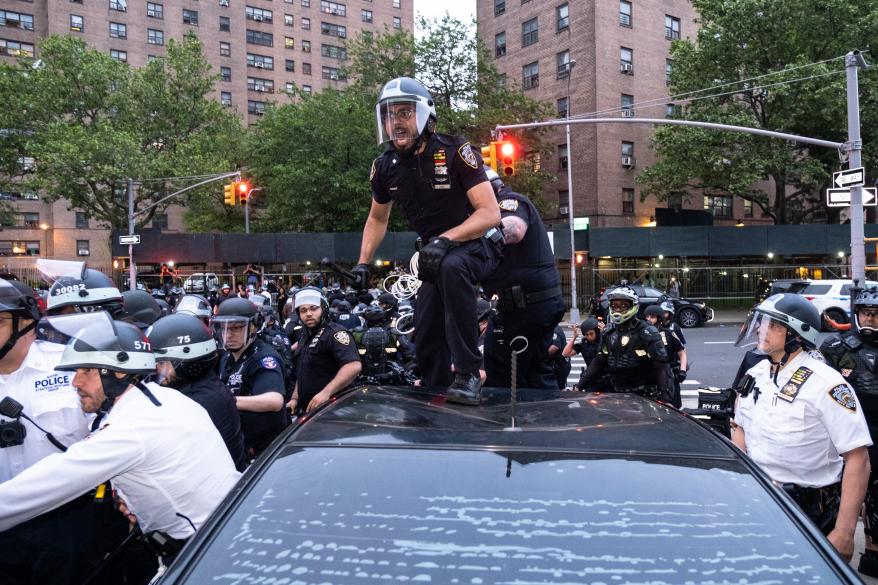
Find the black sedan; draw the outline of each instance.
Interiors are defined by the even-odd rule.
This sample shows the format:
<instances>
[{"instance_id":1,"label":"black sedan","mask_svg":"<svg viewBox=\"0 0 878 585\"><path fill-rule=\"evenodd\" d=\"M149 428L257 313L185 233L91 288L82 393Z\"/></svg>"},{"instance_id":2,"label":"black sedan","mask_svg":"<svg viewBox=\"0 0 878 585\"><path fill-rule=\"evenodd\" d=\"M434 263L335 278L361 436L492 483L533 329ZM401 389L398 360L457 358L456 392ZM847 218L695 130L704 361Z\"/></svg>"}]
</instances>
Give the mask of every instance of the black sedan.
<instances>
[{"instance_id":1,"label":"black sedan","mask_svg":"<svg viewBox=\"0 0 878 585\"><path fill-rule=\"evenodd\" d=\"M652 287L640 285L626 285L634 290L639 298L639 314L641 318L646 307L668 300L673 302L675 309L675 318L680 325L685 328L690 328L702 325L713 320L715 312L703 302L682 298L672 298L658 289ZM606 320L608 311L607 294L619 285L606 288L592 298L590 302L590 313L596 317L600 317Z\"/></svg>"},{"instance_id":2,"label":"black sedan","mask_svg":"<svg viewBox=\"0 0 878 585\"><path fill-rule=\"evenodd\" d=\"M858 578L786 496L727 440L690 418L663 405L632 395L523 391L513 408L508 390L485 391L486 398L478 408L448 405L442 394L384 387L348 390L279 437L187 546L160 581L164 584L331 584L394 583L466 584L675 583L856 583Z\"/></svg>"}]
</instances>

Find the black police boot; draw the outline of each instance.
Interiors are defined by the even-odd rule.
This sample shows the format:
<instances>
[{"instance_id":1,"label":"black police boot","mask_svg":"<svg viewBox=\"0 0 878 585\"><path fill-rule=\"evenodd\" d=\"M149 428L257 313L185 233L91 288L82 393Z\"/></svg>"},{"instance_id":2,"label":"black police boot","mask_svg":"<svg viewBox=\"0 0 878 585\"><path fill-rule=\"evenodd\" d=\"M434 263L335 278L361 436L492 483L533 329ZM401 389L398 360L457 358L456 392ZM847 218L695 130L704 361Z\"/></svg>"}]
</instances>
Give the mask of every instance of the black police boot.
<instances>
[{"instance_id":1,"label":"black police boot","mask_svg":"<svg viewBox=\"0 0 878 585\"><path fill-rule=\"evenodd\" d=\"M868 550L861 554L861 558L857 569L860 574L878 578L878 551Z\"/></svg>"},{"instance_id":2,"label":"black police boot","mask_svg":"<svg viewBox=\"0 0 878 585\"><path fill-rule=\"evenodd\" d=\"M448 401L461 404L470 405L479 405L481 397L480 394L481 381L478 373L472 374L456 373L454 380L450 387L448 388L446 396Z\"/></svg>"}]
</instances>

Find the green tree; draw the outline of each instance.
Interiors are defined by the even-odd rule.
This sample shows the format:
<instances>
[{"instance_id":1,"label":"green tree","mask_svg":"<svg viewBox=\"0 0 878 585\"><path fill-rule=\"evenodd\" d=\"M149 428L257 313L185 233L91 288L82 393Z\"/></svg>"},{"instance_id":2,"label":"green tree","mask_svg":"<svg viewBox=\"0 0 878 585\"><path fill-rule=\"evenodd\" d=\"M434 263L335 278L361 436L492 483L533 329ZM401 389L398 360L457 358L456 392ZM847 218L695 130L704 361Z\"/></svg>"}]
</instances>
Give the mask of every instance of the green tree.
<instances>
[{"instance_id":1,"label":"green tree","mask_svg":"<svg viewBox=\"0 0 878 585\"><path fill-rule=\"evenodd\" d=\"M844 63L840 57L853 48L868 49L878 22L878 1L854 4L840 0L790 0L782 2L763 0L693 0L700 26L696 41L683 40L672 43L672 94L686 96L679 118L762 128L841 142L846 141L846 113ZM840 165L837 153L826 149L749 135L691 128L662 127L654 134L654 145L661 160L639 175L644 195L653 194L663 201L672 192L702 188L706 193L729 194L747 200L778 224L807 222L826 212L822 193ZM861 74L864 143L875 127L875 88L875 74ZM874 160L875 148L867 152L866 161Z\"/></svg>"},{"instance_id":2,"label":"green tree","mask_svg":"<svg viewBox=\"0 0 878 585\"><path fill-rule=\"evenodd\" d=\"M239 119L211 98L214 80L196 37L188 34L183 41L169 41L166 55L136 70L86 46L81 40L65 36L47 37L41 44L38 63L23 62L0 70L0 87L5 103L18 103L27 115L16 118L14 114L3 112L2 127L9 128L16 138L14 149L0 148L0 162L5 170L11 167L10 157L32 156L36 164L19 179L30 189L40 189L48 200L65 199L69 205L110 228L127 228L127 177L142 182L136 195L135 208L143 208L191 182L165 180L169 177L202 175L233 170L240 129ZM219 185L193 193L190 202L214 199L221 208L223 191ZM173 202L166 202L139 217L137 224L142 226ZM6 92L18 90L15 97Z\"/></svg>"}]
</instances>

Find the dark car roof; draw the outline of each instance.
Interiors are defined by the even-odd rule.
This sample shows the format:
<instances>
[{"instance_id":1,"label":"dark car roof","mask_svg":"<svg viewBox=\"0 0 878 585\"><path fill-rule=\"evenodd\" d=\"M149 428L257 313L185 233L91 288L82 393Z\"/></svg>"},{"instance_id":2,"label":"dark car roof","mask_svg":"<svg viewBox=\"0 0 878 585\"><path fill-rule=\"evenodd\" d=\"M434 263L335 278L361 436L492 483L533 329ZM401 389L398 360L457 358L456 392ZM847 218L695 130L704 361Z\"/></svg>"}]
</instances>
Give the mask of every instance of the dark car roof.
<instances>
[{"instance_id":1,"label":"dark car roof","mask_svg":"<svg viewBox=\"0 0 878 585\"><path fill-rule=\"evenodd\" d=\"M287 444L297 447L303 444L360 445L378 445L421 448L457 448L579 453L630 454L732 459L737 456L724 440L671 408L635 395L525 390L519 391L515 412L517 429L511 429L511 394L509 390L483 389L483 403L476 407L463 408L447 405L442 394L408 389L369 387L342 396L334 408L319 411L312 424L306 424L288 437Z\"/></svg>"}]
</instances>

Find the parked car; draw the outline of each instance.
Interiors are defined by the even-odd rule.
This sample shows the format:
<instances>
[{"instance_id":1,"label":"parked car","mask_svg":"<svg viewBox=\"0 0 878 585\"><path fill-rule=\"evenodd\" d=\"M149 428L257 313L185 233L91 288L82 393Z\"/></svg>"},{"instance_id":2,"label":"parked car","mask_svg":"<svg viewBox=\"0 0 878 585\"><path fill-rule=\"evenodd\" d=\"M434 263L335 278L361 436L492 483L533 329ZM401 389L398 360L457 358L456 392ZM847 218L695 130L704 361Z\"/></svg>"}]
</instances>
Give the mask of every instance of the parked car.
<instances>
[{"instance_id":1,"label":"parked car","mask_svg":"<svg viewBox=\"0 0 878 585\"><path fill-rule=\"evenodd\" d=\"M214 273L194 273L186 278L183 284L184 291L188 293L204 293L208 291L212 288L218 289L220 285L218 276Z\"/></svg>"},{"instance_id":2,"label":"parked car","mask_svg":"<svg viewBox=\"0 0 878 585\"><path fill-rule=\"evenodd\" d=\"M676 321L685 329L702 325L713 320L715 312L703 302L682 298L673 298L658 289L652 287L634 284L627 285L639 295L639 314L641 318L646 307L670 299L674 304ZM606 319L608 312L607 294L619 285L614 285L603 290L592 298L590 305L590 311L592 315Z\"/></svg>"},{"instance_id":3,"label":"parked car","mask_svg":"<svg viewBox=\"0 0 878 585\"><path fill-rule=\"evenodd\" d=\"M807 279L777 279L767 284L757 298L757 304L769 297L775 294L790 292L798 294L808 286L811 281Z\"/></svg>"},{"instance_id":4,"label":"parked car","mask_svg":"<svg viewBox=\"0 0 878 585\"><path fill-rule=\"evenodd\" d=\"M342 393L314 413L301 419L274 442L187 545L159 582L165 585L217 583L458 583L490 585L504 583L756 583L771 577L779 582L858 583L858 577L792 502L751 460L722 436L681 412L634 395L521 390L514 410L507 390L485 390L485 401L475 408L449 405L442 394L408 388L362 387Z\"/></svg>"},{"instance_id":5,"label":"parked car","mask_svg":"<svg viewBox=\"0 0 878 585\"><path fill-rule=\"evenodd\" d=\"M834 279L832 280L810 280L805 287L793 292L800 294L813 303L820 313L825 315L833 321L840 324L850 323L850 290L853 285L851 280L843 279ZM866 281L865 287L878 286L878 281ZM829 329L829 325L824 322L825 329Z\"/></svg>"}]
</instances>

